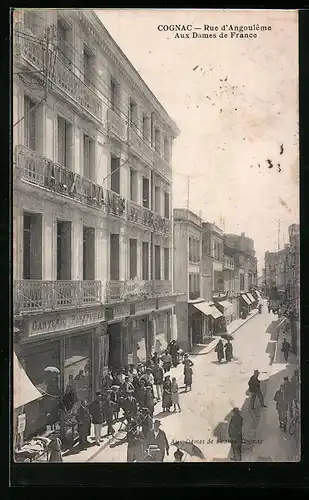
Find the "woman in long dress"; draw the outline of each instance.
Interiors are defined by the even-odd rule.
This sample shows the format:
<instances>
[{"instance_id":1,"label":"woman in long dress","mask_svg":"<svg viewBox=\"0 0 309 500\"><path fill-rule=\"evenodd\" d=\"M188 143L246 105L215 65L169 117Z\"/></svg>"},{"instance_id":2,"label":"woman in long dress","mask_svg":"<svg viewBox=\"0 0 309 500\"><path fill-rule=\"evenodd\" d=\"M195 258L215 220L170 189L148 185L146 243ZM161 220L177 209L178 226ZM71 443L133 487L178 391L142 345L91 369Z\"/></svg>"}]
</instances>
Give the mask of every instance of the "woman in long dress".
<instances>
[{"instance_id":1,"label":"woman in long dress","mask_svg":"<svg viewBox=\"0 0 309 500\"><path fill-rule=\"evenodd\" d=\"M167 411L169 412L172 405L172 394L171 390L172 388L172 384L169 375L165 377L163 385L163 398L162 402L163 412Z\"/></svg>"},{"instance_id":2,"label":"woman in long dress","mask_svg":"<svg viewBox=\"0 0 309 500\"><path fill-rule=\"evenodd\" d=\"M62 463L63 461L61 451L61 441L57 436L53 436L53 437L50 442L48 447L50 452L49 459L49 463Z\"/></svg>"},{"instance_id":3,"label":"woman in long dress","mask_svg":"<svg viewBox=\"0 0 309 500\"><path fill-rule=\"evenodd\" d=\"M188 386L191 391L192 383L192 377L193 373L192 366L194 365L192 361L189 358L187 352L184 357L184 362L183 360L184 368L184 379L185 391L187 391Z\"/></svg>"},{"instance_id":4,"label":"woman in long dress","mask_svg":"<svg viewBox=\"0 0 309 500\"><path fill-rule=\"evenodd\" d=\"M226 362L230 362L233 358L233 348L231 342L228 340L225 346L225 352Z\"/></svg>"},{"instance_id":5,"label":"woman in long dress","mask_svg":"<svg viewBox=\"0 0 309 500\"><path fill-rule=\"evenodd\" d=\"M172 403L174 406L174 411L176 411L176 406L177 406L180 413L181 409L179 403L179 388L175 377L172 378L171 393L172 399Z\"/></svg>"}]
</instances>

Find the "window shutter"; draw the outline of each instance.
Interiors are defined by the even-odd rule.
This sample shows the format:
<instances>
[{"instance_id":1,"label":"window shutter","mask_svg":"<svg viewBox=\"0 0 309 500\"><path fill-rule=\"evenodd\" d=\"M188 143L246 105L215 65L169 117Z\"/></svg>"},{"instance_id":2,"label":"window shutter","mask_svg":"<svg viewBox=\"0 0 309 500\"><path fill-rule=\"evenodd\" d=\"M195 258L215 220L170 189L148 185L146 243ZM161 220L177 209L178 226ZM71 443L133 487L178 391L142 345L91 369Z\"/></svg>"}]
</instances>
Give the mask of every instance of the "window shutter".
<instances>
[{"instance_id":1,"label":"window shutter","mask_svg":"<svg viewBox=\"0 0 309 500\"><path fill-rule=\"evenodd\" d=\"M58 133L57 137L58 155L58 163L61 165L65 166L66 159L65 156L65 148L66 144L65 131L65 121L62 117L58 117Z\"/></svg>"},{"instance_id":2,"label":"window shutter","mask_svg":"<svg viewBox=\"0 0 309 500\"><path fill-rule=\"evenodd\" d=\"M24 99L24 117L25 115L24 122L24 142L25 146L33 150L35 150L35 114L34 112L30 112L31 109L34 105L30 99L28 98L30 97L25 96Z\"/></svg>"},{"instance_id":3,"label":"window shutter","mask_svg":"<svg viewBox=\"0 0 309 500\"><path fill-rule=\"evenodd\" d=\"M30 108L30 102L29 98L25 96L24 99L24 117L25 115L24 122L24 145L27 147L29 147L29 115L28 115Z\"/></svg>"},{"instance_id":4,"label":"window shutter","mask_svg":"<svg viewBox=\"0 0 309 500\"><path fill-rule=\"evenodd\" d=\"M86 179L89 179L90 169L90 139L88 136L84 135L83 144L83 174Z\"/></svg>"}]
</instances>

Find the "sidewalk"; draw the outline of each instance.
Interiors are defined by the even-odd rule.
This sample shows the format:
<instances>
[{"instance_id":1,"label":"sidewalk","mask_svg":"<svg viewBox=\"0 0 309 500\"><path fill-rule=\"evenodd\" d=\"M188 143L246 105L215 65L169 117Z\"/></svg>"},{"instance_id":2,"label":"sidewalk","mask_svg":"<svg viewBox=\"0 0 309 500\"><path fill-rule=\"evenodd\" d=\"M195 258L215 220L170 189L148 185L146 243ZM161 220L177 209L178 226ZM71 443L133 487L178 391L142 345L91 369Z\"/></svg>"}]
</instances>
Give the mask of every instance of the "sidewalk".
<instances>
[{"instance_id":1,"label":"sidewalk","mask_svg":"<svg viewBox=\"0 0 309 500\"><path fill-rule=\"evenodd\" d=\"M272 365L269 378L267 383L265 395L265 403L268 408L261 412L257 428L253 439L255 444L250 449L246 450L243 457L243 461L248 461L287 462L300 461L300 448L297 444L295 436L291 436L288 431L286 434L279 428L278 417L275 400L273 400L275 392L277 391L285 376L291 377L294 371L297 367L297 359L291 354L287 364L280 347L285 336L290 343L289 335L280 328L278 336ZM291 420L292 419L288 418L288 428Z\"/></svg>"}]
</instances>

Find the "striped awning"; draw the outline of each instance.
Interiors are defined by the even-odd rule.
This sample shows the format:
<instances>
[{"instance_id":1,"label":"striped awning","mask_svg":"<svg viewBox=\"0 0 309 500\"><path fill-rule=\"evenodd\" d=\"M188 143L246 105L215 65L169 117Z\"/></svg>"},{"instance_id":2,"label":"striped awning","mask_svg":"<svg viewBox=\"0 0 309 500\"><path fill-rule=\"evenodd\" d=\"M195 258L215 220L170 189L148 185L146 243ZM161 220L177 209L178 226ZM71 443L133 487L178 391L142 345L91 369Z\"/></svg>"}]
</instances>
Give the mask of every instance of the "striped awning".
<instances>
[{"instance_id":1,"label":"striped awning","mask_svg":"<svg viewBox=\"0 0 309 500\"><path fill-rule=\"evenodd\" d=\"M209 302L201 302L199 303L193 304L195 308L202 312L205 315L209 315L216 319L224 315L217 309L217 308L213 303Z\"/></svg>"},{"instance_id":2,"label":"striped awning","mask_svg":"<svg viewBox=\"0 0 309 500\"><path fill-rule=\"evenodd\" d=\"M256 300L251 293L247 293L248 298L250 299L252 305L255 301L256 303Z\"/></svg>"},{"instance_id":3,"label":"striped awning","mask_svg":"<svg viewBox=\"0 0 309 500\"><path fill-rule=\"evenodd\" d=\"M25 371L20 364L15 352L13 354L13 398L14 410L31 402L42 397L42 395L30 380Z\"/></svg>"},{"instance_id":4,"label":"striped awning","mask_svg":"<svg viewBox=\"0 0 309 500\"><path fill-rule=\"evenodd\" d=\"M249 305L251 305L251 301L246 294L242 294L241 296L245 302Z\"/></svg>"}]
</instances>

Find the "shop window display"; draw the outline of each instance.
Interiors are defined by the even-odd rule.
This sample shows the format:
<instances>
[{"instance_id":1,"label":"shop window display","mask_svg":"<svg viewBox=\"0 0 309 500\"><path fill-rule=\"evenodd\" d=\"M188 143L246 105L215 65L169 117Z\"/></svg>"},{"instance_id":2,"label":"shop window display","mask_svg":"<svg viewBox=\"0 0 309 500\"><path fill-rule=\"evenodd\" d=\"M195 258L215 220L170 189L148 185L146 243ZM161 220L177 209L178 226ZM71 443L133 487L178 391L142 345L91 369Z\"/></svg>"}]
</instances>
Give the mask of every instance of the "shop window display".
<instances>
[{"instance_id":1,"label":"shop window display","mask_svg":"<svg viewBox=\"0 0 309 500\"><path fill-rule=\"evenodd\" d=\"M168 342L167 335L167 322L168 318L166 314L161 314L157 317L156 322L156 333L154 347L155 352L160 353L164 352L166 350Z\"/></svg>"}]
</instances>

